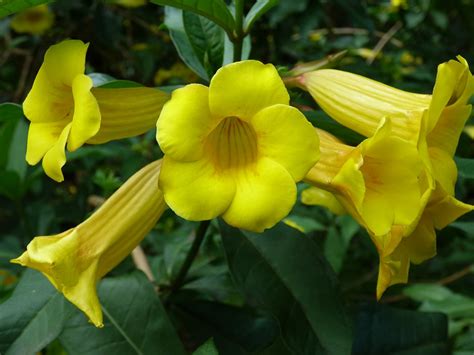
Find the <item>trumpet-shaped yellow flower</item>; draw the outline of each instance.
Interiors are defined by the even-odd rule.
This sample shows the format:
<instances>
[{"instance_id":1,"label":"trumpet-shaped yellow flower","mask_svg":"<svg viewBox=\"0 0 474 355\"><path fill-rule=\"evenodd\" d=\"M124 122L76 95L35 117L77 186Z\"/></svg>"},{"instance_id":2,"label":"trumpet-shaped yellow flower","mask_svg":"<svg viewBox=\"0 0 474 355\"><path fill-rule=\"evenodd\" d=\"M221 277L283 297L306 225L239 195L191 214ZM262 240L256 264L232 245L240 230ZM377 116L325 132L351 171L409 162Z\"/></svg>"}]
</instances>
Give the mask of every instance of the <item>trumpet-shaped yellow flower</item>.
<instances>
[{"instance_id":1,"label":"trumpet-shaped yellow flower","mask_svg":"<svg viewBox=\"0 0 474 355\"><path fill-rule=\"evenodd\" d=\"M54 21L54 15L46 4L33 7L29 8L15 15L12 19L10 25L13 30L18 33L41 34L48 30L53 25Z\"/></svg>"},{"instance_id":2,"label":"trumpet-shaped yellow flower","mask_svg":"<svg viewBox=\"0 0 474 355\"><path fill-rule=\"evenodd\" d=\"M62 166L66 163L65 146L70 151L74 151L86 143L96 144L141 134L154 127L160 111L167 99L168 95L152 88L125 88L117 89L93 88L92 80L84 74L86 52L89 45L77 40L67 40L50 47L45 55L44 61L36 77L31 90L23 103L24 114L30 121L26 158L29 164L36 165L42 158L43 168L47 175L57 181L63 181Z\"/></svg>"},{"instance_id":3,"label":"trumpet-shaped yellow flower","mask_svg":"<svg viewBox=\"0 0 474 355\"><path fill-rule=\"evenodd\" d=\"M55 287L59 291L71 302L84 312L93 324L100 328L103 324L102 312L96 291L96 283L125 258L134 249L153 227L166 208L162 194L157 185L157 181L161 166L161 160L152 163L143 168L134 175L118 190L95 212L86 220L76 227L56 235L35 237L29 244L26 251L18 258L11 261L38 270L44 274Z\"/></svg>"},{"instance_id":4,"label":"trumpet-shaped yellow flower","mask_svg":"<svg viewBox=\"0 0 474 355\"><path fill-rule=\"evenodd\" d=\"M211 81L209 88L202 85L192 84L174 91L171 99L164 107L157 123L157 139L165 155L159 182L167 203L178 215L190 220L206 220L220 216L231 225L254 231L261 231L272 226L288 214L296 199L296 182L301 180L318 159L318 137L312 126L296 108L289 106L289 96L275 68L269 64L265 65L257 61L243 61L220 68Z\"/></svg>"}]
</instances>

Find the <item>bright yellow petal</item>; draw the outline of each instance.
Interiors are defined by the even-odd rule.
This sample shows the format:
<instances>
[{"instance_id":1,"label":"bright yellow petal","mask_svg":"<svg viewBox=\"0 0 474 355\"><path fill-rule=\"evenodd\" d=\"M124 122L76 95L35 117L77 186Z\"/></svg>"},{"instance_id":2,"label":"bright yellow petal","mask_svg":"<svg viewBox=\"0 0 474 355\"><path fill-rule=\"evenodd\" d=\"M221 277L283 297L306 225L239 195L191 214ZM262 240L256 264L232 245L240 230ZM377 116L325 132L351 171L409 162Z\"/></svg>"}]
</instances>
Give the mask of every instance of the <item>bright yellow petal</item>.
<instances>
[{"instance_id":1,"label":"bright yellow petal","mask_svg":"<svg viewBox=\"0 0 474 355\"><path fill-rule=\"evenodd\" d=\"M258 146L259 154L275 161L287 169L296 181L300 181L316 163L319 156L319 138L314 128L300 111L293 107L285 105L274 105L263 109L256 114L250 121L258 137Z\"/></svg>"},{"instance_id":2,"label":"bright yellow petal","mask_svg":"<svg viewBox=\"0 0 474 355\"><path fill-rule=\"evenodd\" d=\"M401 283L405 283L408 281L408 277L410 265L410 263L407 257L397 258L393 258L387 257L387 258L379 262L379 269L376 292L377 298L379 300L388 287L395 284Z\"/></svg>"},{"instance_id":3,"label":"bright yellow petal","mask_svg":"<svg viewBox=\"0 0 474 355\"><path fill-rule=\"evenodd\" d=\"M224 118L234 116L246 121L249 121L257 112L266 107L277 104L289 105L289 95L275 67L271 64L264 65L263 63L253 60L248 60L240 62L233 63L219 69L215 75L211 80L209 90L209 99L210 109L213 115Z\"/></svg>"},{"instance_id":4,"label":"bright yellow petal","mask_svg":"<svg viewBox=\"0 0 474 355\"><path fill-rule=\"evenodd\" d=\"M55 144L46 153L43 158L42 165L45 172L49 177L58 182L62 182L64 179L62 172L62 168L66 162L65 147L69 133L71 128L71 123L64 127L64 128Z\"/></svg>"},{"instance_id":5,"label":"bright yellow petal","mask_svg":"<svg viewBox=\"0 0 474 355\"><path fill-rule=\"evenodd\" d=\"M343 207L347 208L346 204L354 207L350 208L359 211L361 210L366 192L366 187L363 175L360 170L361 162L360 158L356 160L351 156L341 168L337 175L335 176L330 185L334 187L343 196L346 203Z\"/></svg>"},{"instance_id":6,"label":"bright yellow petal","mask_svg":"<svg viewBox=\"0 0 474 355\"><path fill-rule=\"evenodd\" d=\"M65 121L51 122L33 122L29 125L27 146L26 161L31 165L35 165L41 160L48 150L50 150L58 140L63 129L68 123L66 119Z\"/></svg>"},{"instance_id":7,"label":"bright yellow petal","mask_svg":"<svg viewBox=\"0 0 474 355\"><path fill-rule=\"evenodd\" d=\"M74 151L80 147L89 139L95 135L99 130L101 122L101 115L97 101L91 92L91 89L93 85L92 81L87 75L80 74L74 78L72 87L74 100L74 113L72 119L72 124L70 134L68 140L68 151Z\"/></svg>"},{"instance_id":8,"label":"bright yellow petal","mask_svg":"<svg viewBox=\"0 0 474 355\"><path fill-rule=\"evenodd\" d=\"M96 286L97 282L124 259L148 233L153 227L166 208L162 194L159 190L157 182L160 171L161 161L156 161L143 168L133 176L84 222L74 228L60 234L52 236L42 236L34 238L27 247L27 251L13 262L41 271L66 298L84 312L97 327L103 326L101 308L97 297Z\"/></svg>"},{"instance_id":9,"label":"bright yellow petal","mask_svg":"<svg viewBox=\"0 0 474 355\"><path fill-rule=\"evenodd\" d=\"M331 192L315 187L311 187L304 190L302 193L301 199L304 204L311 205L316 205L323 206L329 209L333 213L337 215L341 215L347 213L344 208L337 199Z\"/></svg>"},{"instance_id":10,"label":"bright yellow petal","mask_svg":"<svg viewBox=\"0 0 474 355\"><path fill-rule=\"evenodd\" d=\"M204 159L194 162L180 162L175 160L166 154L163 163L163 168L159 180L160 187L164 194L166 202L175 213L186 219L196 221L205 220L209 220L220 215L229 207L235 192L235 183L231 177L217 172L213 165Z\"/></svg>"},{"instance_id":11,"label":"bright yellow petal","mask_svg":"<svg viewBox=\"0 0 474 355\"><path fill-rule=\"evenodd\" d=\"M63 120L68 115L72 113L73 107L72 87L73 81L76 76L84 73L85 67L85 58L88 45L78 40L66 40L49 48L45 54L44 61L36 77L31 90L25 100L23 106L25 115L31 122L41 122Z\"/></svg>"},{"instance_id":12,"label":"bright yellow petal","mask_svg":"<svg viewBox=\"0 0 474 355\"><path fill-rule=\"evenodd\" d=\"M454 191L455 185L457 178L458 173L456 164L450 155L445 151L441 149L437 148L429 148L429 157L431 162L432 168L432 174L437 183L441 185L442 189L449 195L454 195Z\"/></svg>"},{"instance_id":13,"label":"bright yellow petal","mask_svg":"<svg viewBox=\"0 0 474 355\"><path fill-rule=\"evenodd\" d=\"M294 204L296 199L296 186L294 181L290 174L280 165L267 158L261 158L254 167L249 167L244 171L237 171L235 196L229 208L222 216L225 221L232 226L255 232L262 232L265 228L270 228L287 216Z\"/></svg>"},{"instance_id":14,"label":"bright yellow petal","mask_svg":"<svg viewBox=\"0 0 474 355\"><path fill-rule=\"evenodd\" d=\"M438 187L434 194L436 196L444 196L440 199L437 199L429 204L427 207L426 212L430 217L434 224L435 228L439 230L444 228L451 223L463 215L469 212L474 210L474 206L469 204L464 203L458 200L453 196L445 193Z\"/></svg>"},{"instance_id":15,"label":"bright yellow petal","mask_svg":"<svg viewBox=\"0 0 474 355\"><path fill-rule=\"evenodd\" d=\"M218 123L218 119L213 118L209 110L208 88L202 85L196 84L190 84L173 92L171 100L166 103L163 108L157 123L157 140L163 152L171 158L182 161L194 161L202 157L204 145L204 140L208 134Z\"/></svg>"},{"instance_id":16,"label":"bright yellow petal","mask_svg":"<svg viewBox=\"0 0 474 355\"><path fill-rule=\"evenodd\" d=\"M113 140L136 136L144 133L156 127L157 121L164 104L169 100L170 95L160 90L144 87L135 87L131 88L119 88L115 89L99 88L92 88L92 92L100 107L101 120L100 129L97 134L88 140L87 143L92 144L101 144Z\"/></svg>"}]
</instances>

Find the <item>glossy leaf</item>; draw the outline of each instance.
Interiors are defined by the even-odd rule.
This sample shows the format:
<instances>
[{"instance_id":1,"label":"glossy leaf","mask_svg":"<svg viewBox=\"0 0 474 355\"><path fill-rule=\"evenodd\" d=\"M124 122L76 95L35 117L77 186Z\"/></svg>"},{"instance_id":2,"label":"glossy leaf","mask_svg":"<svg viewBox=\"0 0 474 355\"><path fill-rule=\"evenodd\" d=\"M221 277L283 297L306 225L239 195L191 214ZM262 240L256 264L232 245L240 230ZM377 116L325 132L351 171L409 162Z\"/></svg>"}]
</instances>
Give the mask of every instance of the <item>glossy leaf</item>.
<instances>
[{"instance_id":1,"label":"glossy leaf","mask_svg":"<svg viewBox=\"0 0 474 355\"><path fill-rule=\"evenodd\" d=\"M351 330L338 289L335 276L316 243L307 236L282 223L261 234L240 231L221 222L221 232L230 270L236 284L245 295L250 304L269 312L279 320L283 339L287 347L295 354L349 354L352 342Z\"/></svg>"},{"instance_id":2,"label":"glossy leaf","mask_svg":"<svg viewBox=\"0 0 474 355\"><path fill-rule=\"evenodd\" d=\"M26 269L20 282L9 299L0 305L0 353L11 354L32 354L39 351L47 345L59 335L65 322L73 310L73 307L60 295L43 275L36 271Z\"/></svg>"},{"instance_id":3,"label":"glossy leaf","mask_svg":"<svg viewBox=\"0 0 474 355\"><path fill-rule=\"evenodd\" d=\"M196 0L151 0L152 3L165 6L170 6L195 13L207 18L221 27L230 35L233 33L235 27L235 23L232 15L223 0L208 0L204 1Z\"/></svg>"},{"instance_id":4,"label":"glossy leaf","mask_svg":"<svg viewBox=\"0 0 474 355\"><path fill-rule=\"evenodd\" d=\"M248 33L253 25L255 21L256 21L264 14L272 8L278 4L279 0L257 0L250 10L247 14L244 21L244 32Z\"/></svg>"},{"instance_id":5,"label":"glossy leaf","mask_svg":"<svg viewBox=\"0 0 474 355\"><path fill-rule=\"evenodd\" d=\"M42 4L46 4L51 2L54 0L4 0L0 2L0 19L7 16L27 9L31 7L37 6Z\"/></svg>"},{"instance_id":6,"label":"glossy leaf","mask_svg":"<svg viewBox=\"0 0 474 355\"><path fill-rule=\"evenodd\" d=\"M99 287L99 294L105 317L105 323L104 328L100 329L94 327L88 322L83 314L79 313L67 323L59 338L61 342L70 355L98 354L152 354L157 353L181 355L185 353L183 348L152 285L140 271L132 274L114 278L107 278L102 281Z\"/></svg>"},{"instance_id":7,"label":"glossy leaf","mask_svg":"<svg viewBox=\"0 0 474 355\"><path fill-rule=\"evenodd\" d=\"M209 340L198 348L194 353L193 351L193 355L219 355L219 354L212 339Z\"/></svg>"},{"instance_id":8,"label":"glossy leaf","mask_svg":"<svg viewBox=\"0 0 474 355\"><path fill-rule=\"evenodd\" d=\"M447 317L441 313L429 313L391 308L383 305L373 304L367 304L362 307L357 317L353 350L353 355L368 355L391 354L416 355L443 355L448 353L448 342Z\"/></svg>"}]
</instances>

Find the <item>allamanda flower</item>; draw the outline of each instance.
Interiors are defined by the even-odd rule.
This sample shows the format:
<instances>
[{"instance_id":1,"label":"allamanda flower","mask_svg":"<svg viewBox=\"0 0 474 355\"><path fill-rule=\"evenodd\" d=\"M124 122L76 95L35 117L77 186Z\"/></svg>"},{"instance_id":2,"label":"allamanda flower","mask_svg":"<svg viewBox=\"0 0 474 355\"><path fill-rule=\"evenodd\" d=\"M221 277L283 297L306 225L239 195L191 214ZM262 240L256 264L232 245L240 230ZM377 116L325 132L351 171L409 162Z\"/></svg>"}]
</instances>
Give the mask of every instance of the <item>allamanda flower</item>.
<instances>
[{"instance_id":1,"label":"allamanda flower","mask_svg":"<svg viewBox=\"0 0 474 355\"><path fill-rule=\"evenodd\" d=\"M28 164L35 165L41 160L45 173L58 182L64 180L61 168L66 163L65 146L70 151L75 151L85 143L96 144L141 134L154 127L162 106L168 98L167 94L151 88L125 88L117 89L93 88L93 80L84 74L86 52L89 45L77 40L67 40L50 47L45 55L44 61L36 77L31 90L23 103L24 114L30 121L26 158Z\"/></svg>"},{"instance_id":2,"label":"allamanda flower","mask_svg":"<svg viewBox=\"0 0 474 355\"><path fill-rule=\"evenodd\" d=\"M15 15L12 19L10 25L13 30L18 33L27 33L39 35L43 33L47 30L53 25L54 21L54 15L46 4L33 7L29 8Z\"/></svg>"},{"instance_id":3,"label":"allamanda flower","mask_svg":"<svg viewBox=\"0 0 474 355\"><path fill-rule=\"evenodd\" d=\"M261 231L272 226L288 214L296 199L296 182L301 180L318 159L318 138L314 129L301 112L289 105L289 95L274 66L253 60L234 63L219 69L208 86L193 84L174 91L171 99L164 107L157 123L157 140L165 155L159 181L166 202L178 215L190 220L206 220L220 216L231 225L254 231Z\"/></svg>"},{"instance_id":4,"label":"allamanda flower","mask_svg":"<svg viewBox=\"0 0 474 355\"><path fill-rule=\"evenodd\" d=\"M110 197L103 205L86 220L74 228L56 235L48 236L38 236L31 241L23 254L12 262L38 270L46 276L58 291L62 293L71 302L86 314L94 325L98 327L103 327L103 317L96 290L96 286L99 280L118 264L137 246L153 227L166 208L162 194L157 185L157 181L161 166L161 160L148 164L135 174Z\"/></svg>"},{"instance_id":5,"label":"allamanda flower","mask_svg":"<svg viewBox=\"0 0 474 355\"><path fill-rule=\"evenodd\" d=\"M345 145L329 133L319 130L321 156L318 162L305 177L305 181L315 186L304 191L302 197L303 202L307 204L322 205L339 214L346 212L350 214L367 230L379 253L380 263L379 283L377 290L379 297L388 286L384 281L387 277L386 268L388 258L419 225L419 221L433 192L434 184L415 146L411 143L393 134L389 120L385 120L372 137L365 140L356 147ZM421 245L422 252L429 248L431 258L432 240L429 245Z\"/></svg>"}]
</instances>

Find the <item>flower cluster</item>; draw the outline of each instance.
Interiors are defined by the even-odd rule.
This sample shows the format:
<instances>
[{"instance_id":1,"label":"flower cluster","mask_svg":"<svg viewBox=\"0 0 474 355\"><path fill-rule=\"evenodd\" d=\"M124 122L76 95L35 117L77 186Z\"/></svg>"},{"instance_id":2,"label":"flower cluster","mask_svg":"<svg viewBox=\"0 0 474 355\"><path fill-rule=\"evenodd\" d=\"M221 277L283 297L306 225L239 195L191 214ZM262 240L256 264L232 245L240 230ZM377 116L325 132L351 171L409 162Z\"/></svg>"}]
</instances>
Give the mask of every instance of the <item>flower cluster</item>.
<instances>
[{"instance_id":1,"label":"flower cluster","mask_svg":"<svg viewBox=\"0 0 474 355\"><path fill-rule=\"evenodd\" d=\"M101 207L79 226L56 235L35 237L23 255L12 261L41 271L64 296L82 310L96 326L102 326L102 315L96 291L96 283L123 259L148 234L167 206L186 220L201 221L221 217L232 226L258 232L272 227L288 215L297 198L296 184L302 180L314 186L302 193L303 203L325 206L336 214L349 213L368 232L380 256L377 298L391 285L407 281L410 263L419 263L436 254L436 229L441 229L474 207L454 198L457 170L453 158L459 137L471 110L468 100L474 92L474 79L464 58L440 65L433 95L407 93L351 73L324 69L301 74L291 82L298 82L333 119L366 137L358 146L350 146L329 133L312 126L298 109L291 106L288 91L274 66L251 60L233 63L218 70L208 85L191 84L175 90L171 96L151 88L107 89L93 86L91 78L84 73L87 44L71 40L52 46L48 51L31 90L23 105L26 117L31 121L28 136L27 162L35 164L42 159L45 173L57 181L63 180L61 169L66 160L65 145L72 152L86 143L97 144L143 133L157 125L156 139L165 157L144 167L133 176Z\"/></svg>"}]
</instances>

